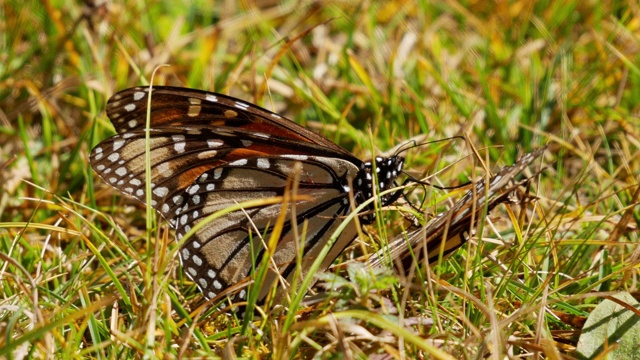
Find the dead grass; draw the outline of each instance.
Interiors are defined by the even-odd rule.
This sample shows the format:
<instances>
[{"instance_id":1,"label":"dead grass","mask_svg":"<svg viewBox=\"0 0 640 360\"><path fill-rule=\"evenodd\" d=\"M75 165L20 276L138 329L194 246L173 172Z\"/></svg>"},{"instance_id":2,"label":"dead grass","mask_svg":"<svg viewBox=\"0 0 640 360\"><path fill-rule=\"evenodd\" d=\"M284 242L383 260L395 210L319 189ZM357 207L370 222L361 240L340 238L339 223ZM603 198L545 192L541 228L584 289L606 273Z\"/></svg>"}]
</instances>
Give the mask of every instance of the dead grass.
<instances>
[{"instance_id":1,"label":"dead grass","mask_svg":"<svg viewBox=\"0 0 640 360\"><path fill-rule=\"evenodd\" d=\"M353 2L223 3L135 1L97 5L7 1L0 6L0 164L1 356L18 358L124 358L235 357L360 358L493 357L570 358L583 320L607 292L637 291L640 157L640 70L640 9L635 2L528 2L429 3L394 1L381 5ZM145 83L160 64L172 65L161 69L155 83L186 86L226 93L277 111L317 131L364 158L421 134L429 141L462 135L479 149L491 168L513 163L518 154L547 143L546 169L531 187L537 200L513 220L503 206L492 213L481 234L450 258L428 269L420 266L413 277L370 273L341 265L331 279L341 286L314 290L331 294L324 301L288 313L280 307L265 308L266 317L247 324L206 302L179 268L173 236L165 222L147 230L143 206L97 181L88 164L88 151L113 131L104 111L106 100L117 90ZM452 186L483 175L483 169L468 157L470 148L457 140L447 147L421 147L408 153L407 168L418 177L439 172L434 182ZM389 212L386 224L373 227L345 253L342 262L374 249L377 241L394 237L407 225L397 213ZM432 189L424 208L430 215L449 206L448 194Z\"/></svg>"}]
</instances>

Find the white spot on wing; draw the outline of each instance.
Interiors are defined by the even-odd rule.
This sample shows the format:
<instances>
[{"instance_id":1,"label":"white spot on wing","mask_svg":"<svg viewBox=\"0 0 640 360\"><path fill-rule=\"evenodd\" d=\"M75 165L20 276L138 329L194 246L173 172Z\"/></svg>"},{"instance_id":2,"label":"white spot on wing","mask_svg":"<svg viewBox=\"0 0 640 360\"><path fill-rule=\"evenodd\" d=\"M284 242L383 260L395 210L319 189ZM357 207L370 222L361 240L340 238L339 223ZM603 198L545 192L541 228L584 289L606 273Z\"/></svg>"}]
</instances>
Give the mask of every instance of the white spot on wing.
<instances>
[{"instance_id":1,"label":"white spot on wing","mask_svg":"<svg viewBox=\"0 0 640 360\"><path fill-rule=\"evenodd\" d=\"M184 151L186 144L184 135L172 135L172 139L175 143L174 148L176 152L180 153L184 152Z\"/></svg>"},{"instance_id":2,"label":"white spot on wing","mask_svg":"<svg viewBox=\"0 0 640 360\"><path fill-rule=\"evenodd\" d=\"M218 99L215 95L209 94L207 94L205 98L208 101L213 102L217 102L218 100Z\"/></svg>"},{"instance_id":3,"label":"white spot on wing","mask_svg":"<svg viewBox=\"0 0 640 360\"><path fill-rule=\"evenodd\" d=\"M198 153L197 157L200 159L206 159L215 157L217 155L217 151L215 150L207 150L209 151L205 151Z\"/></svg>"},{"instance_id":4,"label":"white spot on wing","mask_svg":"<svg viewBox=\"0 0 640 360\"><path fill-rule=\"evenodd\" d=\"M125 144L125 140L121 139L114 141L113 146L113 151L117 151L119 149Z\"/></svg>"},{"instance_id":5,"label":"white spot on wing","mask_svg":"<svg viewBox=\"0 0 640 360\"><path fill-rule=\"evenodd\" d=\"M258 160L257 158L257 164L258 168L265 169L269 169L270 165L270 163L268 159L263 158L259 158Z\"/></svg>"},{"instance_id":6,"label":"white spot on wing","mask_svg":"<svg viewBox=\"0 0 640 360\"><path fill-rule=\"evenodd\" d=\"M270 135L264 133L260 133L256 132L257 133L252 133L253 136L266 139L270 139Z\"/></svg>"},{"instance_id":7,"label":"white spot on wing","mask_svg":"<svg viewBox=\"0 0 640 360\"><path fill-rule=\"evenodd\" d=\"M168 188L164 187L158 187L153 190L153 192L154 194L160 197L165 197L168 193L169 192Z\"/></svg>"},{"instance_id":8,"label":"white spot on wing","mask_svg":"<svg viewBox=\"0 0 640 360\"><path fill-rule=\"evenodd\" d=\"M197 275L197 271L194 268L190 267L186 270L194 277Z\"/></svg>"},{"instance_id":9,"label":"white spot on wing","mask_svg":"<svg viewBox=\"0 0 640 360\"><path fill-rule=\"evenodd\" d=\"M229 163L229 165L234 166L243 166L247 164L247 159L240 159Z\"/></svg>"},{"instance_id":10,"label":"white spot on wing","mask_svg":"<svg viewBox=\"0 0 640 360\"><path fill-rule=\"evenodd\" d=\"M242 109L243 110L247 110L249 107L249 105L241 102L236 100L234 105L238 108Z\"/></svg>"},{"instance_id":11,"label":"white spot on wing","mask_svg":"<svg viewBox=\"0 0 640 360\"><path fill-rule=\"evenodd\" d=\"M135 110L136 109L136 105L132 103L130 103L126 105L125 104L124 108L126 111L131 112Z\"/></svg>"},{"instance_id":12,"label":"white spot on wing","mask_svg":"<svg viewBox=\"0 0 640 360\"><path fill-rule=\"evenodd\" d=\"M304 161L308 160L309 157L306 155L298 155L284 154L286 155L281 155L282 158L285 158L295 160Z\"/></svg>"},{"instance_id":13,"label":"white spot on wing","mask_svg":"<svg viewBox=\"0 0 640 360\"><path fill-rule=\"evenodd\" d=\"M221 146L224 144L222 140L214 139L208 139L207 142L208 147L213 148Z\"/></svg>"}]
</instances>

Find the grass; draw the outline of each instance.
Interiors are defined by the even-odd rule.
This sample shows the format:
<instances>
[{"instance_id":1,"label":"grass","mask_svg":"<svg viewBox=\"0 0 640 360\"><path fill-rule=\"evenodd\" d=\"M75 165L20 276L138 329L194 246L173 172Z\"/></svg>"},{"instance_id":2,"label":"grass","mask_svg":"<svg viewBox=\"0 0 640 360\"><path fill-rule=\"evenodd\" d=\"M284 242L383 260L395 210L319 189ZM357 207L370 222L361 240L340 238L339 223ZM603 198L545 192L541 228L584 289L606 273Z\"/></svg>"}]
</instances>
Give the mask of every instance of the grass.
<instances>
[{"instance_id":1,"label":"grass","mask_svg":"<svg viewBox=\"0 0 640 360\"><path fill-rule=\"evenodd\" d=\"M7 1L0 5L0 238L0 356L17 358L190 358L210 356L328 358L509 357L572 358L584 317L610 292L630 291L637 296L638 265L640 90L640 9L634 1L569 2L451 2L321 3L288 1L278 4L135 1L97 5L51 1ZM519 154L548 143L544 172L533 182L531 191L538 199L523 212L501 206L492 213L481 234L449 258L429 268L418 267L413 278L389 272L374 275L355 266L342 265L322 278L339 285L314 290L330 294L323 301L286 313L279 307L265 309L266 318L247 323L206 302L179 267L173 235L163 220L147 228L144 206L104 185L89 168L88 154L92 146L114 133L103 109L113 92L147 82L153 69L162 64L154 83L186 86L226 93L277 111L322 134L363 158L421 135L427 141L462 135L477 148L491 170L514 162ZM465 143L452 140L448 146L423 146L407 152L407 169L417 177L438 173L433 182L451 187L485 175ZM338 259L341 264L398 235L407 224L397 212L384 212L385 222L371 228ZM431 214L444 210L459 193L429 189L423 208ZM419 204L421 189L409 197Z\"/></svg>"}]
</instances>

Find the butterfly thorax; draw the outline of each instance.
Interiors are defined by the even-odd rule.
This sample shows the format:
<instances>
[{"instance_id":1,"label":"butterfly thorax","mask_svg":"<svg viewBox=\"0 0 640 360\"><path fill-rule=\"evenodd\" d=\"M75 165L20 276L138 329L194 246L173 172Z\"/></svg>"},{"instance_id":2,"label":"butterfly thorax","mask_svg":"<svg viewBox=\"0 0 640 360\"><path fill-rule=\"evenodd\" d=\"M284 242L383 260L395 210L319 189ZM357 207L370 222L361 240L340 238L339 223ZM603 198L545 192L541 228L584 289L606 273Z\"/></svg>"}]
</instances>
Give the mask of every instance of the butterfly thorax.
<instances>
[{"instance_id":1,"label":"butterfly thorax","mask_svg":"<svg viewBox=\"0 0 640 360\"><path fill-rule=\"evenodd\" d=\"M354 182L354 190L356 202L359 205L374 196L374 187L376 187L378 194L393 187L395 180L402 170L405 158L395 155L387 158L377 157L371 161L363 162ZM361 217L362 221L366 224L373 222L375 215L373 212L374 207L372 203L368 208L369 212ZM383 206L391 202L395 199L394 194L381 195L381 202Z\"/></svg>"}]
</instances>

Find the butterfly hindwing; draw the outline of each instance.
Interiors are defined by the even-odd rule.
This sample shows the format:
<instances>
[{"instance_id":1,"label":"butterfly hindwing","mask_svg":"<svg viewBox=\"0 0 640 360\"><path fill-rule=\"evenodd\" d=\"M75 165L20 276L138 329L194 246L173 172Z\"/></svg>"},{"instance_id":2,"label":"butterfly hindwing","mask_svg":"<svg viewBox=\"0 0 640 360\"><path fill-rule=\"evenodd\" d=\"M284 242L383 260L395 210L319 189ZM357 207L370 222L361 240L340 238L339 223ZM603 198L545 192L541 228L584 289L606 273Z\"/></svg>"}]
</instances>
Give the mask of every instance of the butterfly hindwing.
<instances>
[{"instance_id":1,"label":"butterfly hindwing","mask_svg":"<svg viewBox=\"0 0 640 360\"><path fill-rule=\"evenodd\" d=\"M264 244L269 238L272 228L281 212L286 212L286 218L277 247L272 259L272 266L278 267L279 272L271 271L260 291L261 300L280 274L290 283L299 253L305 253L302 259L302 269L307 269L324 244L322 240L332 234L349 210L348 189L340 185L345 178L353 179L359 170L351 163L338 159L315 157L286 156L252 158L216 168L202 174L184 194L184 206L177 209L175 215L178 239L210 214L246 200L266 199L282 195L288 179L293 176L294 162L302 163L298 176L299 181L295 195L301 200L295 201L295 218L291 206L285 208L279 203L229 213L195 232L180 252L183 267L207 297L215 297L232 285L248 277L252 268L264 254ZM327 259L329 264L356 235L352 226L340 235ZM246 292L240 291L239 298L244 298ZM302 237L304 244L300 243Z\"/></svg>"}]
</instances>

